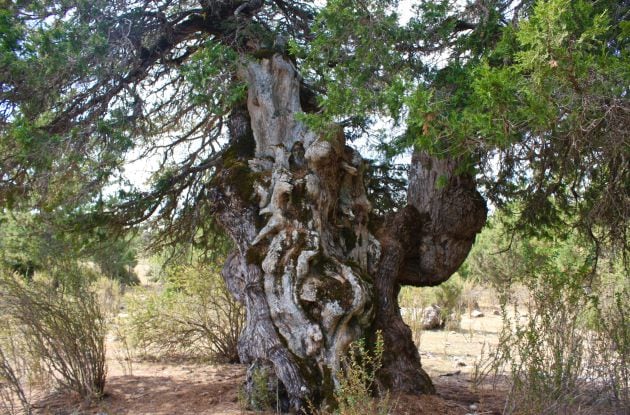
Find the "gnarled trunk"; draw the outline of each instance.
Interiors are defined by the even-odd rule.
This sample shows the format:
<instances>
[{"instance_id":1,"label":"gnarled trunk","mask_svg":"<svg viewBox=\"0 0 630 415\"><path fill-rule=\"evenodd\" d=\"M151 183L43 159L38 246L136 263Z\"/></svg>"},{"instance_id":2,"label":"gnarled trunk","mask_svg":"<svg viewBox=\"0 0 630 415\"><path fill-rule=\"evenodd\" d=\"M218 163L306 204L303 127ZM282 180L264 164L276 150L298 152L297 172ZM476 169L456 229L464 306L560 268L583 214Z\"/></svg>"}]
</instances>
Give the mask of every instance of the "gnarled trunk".
<instances>
[{"instance_id":1,"label":"gnarled trunk","mask_svg":"<svg viewBox=\"0 0 630 415\"><path fill-rule=\"evenodd\" d=\"M237 251L229 259L223 272L230 288L246 305L247 322L239 344L239 354L242 362L253 362L256 367L271 366L287 396L283 409L299 409L306 399L319 400L331 396L341 359L351 342L360 337L372 321L372 285L369 278L370 259L377 260L378 242L367 231L369 207L362 181L362 159L355 151L345 145L342 130L332 131L329 138L318 137L294 118L300 111L299 78L291 62L279 55L251 64L247 69L249 88L248 113L234 112L231 118L231 133L234 144L224 159L223 167L217 176L218 188L216 195L220 221L236 243ZM248 147L245 143L253 138L255 145L253 155L239 150Z\"/></svg>"},{"instance_id":2,"label":"gnarled trunk","mask_svg":"<svg viewBox=\"0 0 630 415\"><path fill-rule=\"evenodd\" d=\"M440 266L437 254L423 263L423 252L439 252L432 246L442 229L432 222L433 211L410 197L410 206L388 221L397 231L393 234L385 229L379 232L380 243L368 230L369 205L363 183L363 161L359 154L345 144L342 129L333 130L324 137L317 136L295 118L300 111L300 84L297 72L289 60L280 55L247 66L248 96L247 108L235 109L230 116L231 148L225 153L222 166L216 174L213 193L218 219L234 241L237 248L224 266L224 276L231 291L247 308L247 321L239 343L239 357L254 369L267 367L274 395L281 395L280 408L284 411L302 409L306 399L316 402L330 399L337 381L335 375L351 342L377 329L382 329L386 344L383 384L394 389L419 392L434 392L430 380L423 370L409 331L400 318L396 297L400 283L430 284L449 277L443 273L433 275L433 269ZM410 267L420 264L418 276L412 277ZM447 255L439 258L453 259Z\"/></svg>"},{"instance_id":3,"label":"gnarled trunk","mask_svg":"<svg viewBox=\"0 0 630 415\"><path fill-rule=\"evenodd\" d=\"M412 332L402 319L397 299L401 285L430 286L446 281L461 265L470 251L476 235L485 223L487 211L484 200L475 188L474 180L470 175L457 173L457 161L452 159L439 159L420 151L414 153L409 175L408 204L404 209L389 216L377 233L382 249L381 261L376 275L377 307L372 331L382 330L386 350L380 375L381 384L391 389L410 393L433 392L434 388L428 376L421 368L419 353L412 339Z\"/></svg>"}]
</instances>

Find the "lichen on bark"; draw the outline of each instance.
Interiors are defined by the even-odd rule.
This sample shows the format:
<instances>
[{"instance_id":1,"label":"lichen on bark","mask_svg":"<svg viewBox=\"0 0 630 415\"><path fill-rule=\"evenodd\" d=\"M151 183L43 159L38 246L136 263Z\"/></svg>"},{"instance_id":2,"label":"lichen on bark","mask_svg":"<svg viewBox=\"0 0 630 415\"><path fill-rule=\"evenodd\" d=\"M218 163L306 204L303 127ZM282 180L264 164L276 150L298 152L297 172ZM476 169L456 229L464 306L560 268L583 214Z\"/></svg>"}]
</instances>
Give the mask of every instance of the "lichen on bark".
<instances>
[{"instance_id":1,"label":"lichen on bark","mask_svg":"<svg viewBox=\"0 0 630 415\"><path fill-rule=\"evenodd\" d=\"M467 181L455 181L441 193L423 187L435 189L434 174L417 174L410 189L409 206L391 216L374 236L368 229L371 208L363 181L363 160L357 151L346 145L342 128L333 126L325 138L317 135L296 117L301 111L299 74L289 59L277 53L271 57L248 63L244 72L248 85L247 106L234 110L230 116L230 133L233 149L216 173L212 194L220 222L234 241L236 249L226 263L223 274L231 291L246 306L247 320L239 344L239 355L242 362L251 364L250 372L268 367L277 383L281 410L300 411L307 400L318 402L331 399L343 358L354 340L382 331L386 349L379 381L385 387L406 392L433 393L433 385L421 366L418 352L400 315L396 297L401 283L430 284L449 277L454 261L463 260L485 215L478 215L479 203L466 210L466 199L476 201L476 192ZM425 203L423 197L437 197L438 202L453 196L450 220L454 227L445 230L430 201ZM457 234L457 215L472 213L479 219L466 226L463 233ZM423 258L426 252L444 254ZM442 243L442 252L432 245L437 242ZM459 248L457 254L450 251L451 245ZM458 191L461 183L467 184L462 192Z\"/></svg>"},{"instance_id":2,"label":"lichen on bark","mask_svg":"<svg viewBox=\"0 0 630 415\"><path fill-rule=\"evenodd\" d=\"M217 174L218 180L227 180L217 193L218 200L223 196L223 209L219 209L219 219L236 243L237 249L224 270L225 277L247 306L247 323L239 345L241 360L258 365L271 365L287 393L287 407L298 410L306 398L315 399L333 395L331 389L336 383L336 374L341 368L341 361L350 343L363 335L373 319L373 290L368 268L368 252L378 252L377 240L369 235L367 224L370 207L360 173L363 161L356 151L345 145L341 129L326 140L311 131L295 117L301 112L299 76L291 61L278 54L271 58L249 63L247 67L248 95L247 107L251 128L238 130L254 137L255 149L251 156L227 163ZM285 357L274 361L274 354L281 349ZM252 192L242 192L242 186L251 186ZM241 171L247 162L248 174ZM278 340L270 343L262 337Z\"/></svg>"}]
</instances>

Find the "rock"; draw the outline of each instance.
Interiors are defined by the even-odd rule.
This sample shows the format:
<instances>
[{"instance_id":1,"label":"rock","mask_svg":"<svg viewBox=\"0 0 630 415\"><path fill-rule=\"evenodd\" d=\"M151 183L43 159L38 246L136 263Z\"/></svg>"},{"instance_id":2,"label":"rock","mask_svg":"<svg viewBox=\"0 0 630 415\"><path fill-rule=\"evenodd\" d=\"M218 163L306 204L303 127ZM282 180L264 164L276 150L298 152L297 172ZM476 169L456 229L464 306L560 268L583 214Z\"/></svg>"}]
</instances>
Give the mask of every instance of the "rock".
<instances>
[{"instance_id":1,"label":"rock","mask_svg":"<svg viewBox=\"0 0 630 415\"><path fill-rule=\"evenodd\" d=\"M473 318L477 318L484 317L484 313L479 310L473 310L471 313L471 317Z\"/></svg>"},{"instance_id":2,"label":"rock","mask_svg":"<svg viewBox=\"0 0 630 415\"><path fill-rule=\"evenodd\" d=\"M456 361L456 366L463 367L467 366L467 364L465 362L461 361Z\"/></svg>"},{"instance_id":3,"label":"rock","mask_svg":"<svg viewBox=\"0 0 630 415\"><path fill-rule=\"evenodd\" d=\"M433 305L423 309L422 316L422 329L436 329L442 327L441 310L437 305Z\"/></svg>"},{"instance_id":4,"label":"rock","mask_svg":"<svg viewBox=\"0 0 630 415\"><path fill-rule=\"evenodd\" d=\"M501 315L501 311L499 310L495 310L494 309L493 314L499 316Z\"/></svg>"},{"instance_id":5,"label":"rock","mask_svg":"<svg viewBox=\"0 0 630 415\"><path fill-rule=\"evenodd\" d=\"M441 377L447 377L456 376L460 374L461 374L461 370L458 370L454 372L451 372L439 375Z\"/></svg>"}]
</instances>

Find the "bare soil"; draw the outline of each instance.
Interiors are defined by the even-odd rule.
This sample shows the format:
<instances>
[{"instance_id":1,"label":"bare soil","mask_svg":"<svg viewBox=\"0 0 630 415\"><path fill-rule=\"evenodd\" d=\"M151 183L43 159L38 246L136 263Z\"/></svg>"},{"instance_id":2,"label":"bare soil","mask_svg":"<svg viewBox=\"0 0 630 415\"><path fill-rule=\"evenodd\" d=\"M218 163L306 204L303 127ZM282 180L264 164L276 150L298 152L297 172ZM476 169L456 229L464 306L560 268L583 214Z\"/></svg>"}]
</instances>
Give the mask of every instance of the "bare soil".
<instances>
[{"instance_id":1,"label":"bare soil","mask_svg":"<svg viewBox=\"0 0 630 415\"><path fill-rule=\"evenodd\" d=\"M95 404L86 404L71 396L58 394L50 395L35 401L35 413L43 415L78 415L82 414L105 415L164 415L195 414L231 415L254 414L253 412L243 410L239 401L239 392L245 376L245 367L241 365L217 365L189 362L185 360L158 361L136 360L132 362L123 361L114 344L110 341L106 395L103 400ZM423 364L435 382L438 394L434 396L422 396L400 395L392 397L392 415L411 415L438 414L453 415L476 414L501 414L503 392L494 390L488 387L474 388L471 378L477 360L481 358L488 345L496 344L497 338L496 334L501 322L499 316L490 316L474 319L464 317L460 331L424 331L421 336L421 353Z\"/></svg>"},{"instance_id":2,"label":"bare soil","mask_svg":"<svg viewBox=\"0 0 630 415\"><path fill-rule=\"evenodd\" d=\"M241 408L238 397L245 373L245 365L208 365L202 364L151 362L138 362L134 364L133 375L125 375L115 368L116 363L112 362L114 366L110 371L106 388L106 396L102 401L96 404L87 405L68 395L52 395L35 402L35 413L50 415L77 415L81 414L108 415L118 414L139 415L143 414L162 415L195 414L232 415L255 414ZM470 383L466 376L461 374L450 376L437 375L434 379L438 390L437 396L423 396L401 395L392 397L392 415L421 415L428 414L463 415L468 413L487 414L500 414L500 396L489 399L490 395L473 391ZM471 410L471 405L476 405L477 411Z\"/></svg>"},{"instance_id":3,"label":"bare soil","mask_svg":"<svg viewBox=\"0 0 630 415\"><path fill-rule=\"evenodd\" d=\"M97 403L86 403L66 394L52 394L34 400L34 413L40 415L241 415L256 413L242 409L238 394L245 378L246 367L242 365L215 365L178 359L163 361L153 361L135 358L130 362L124 351L111 335L107 340L108 360L108 374L104 399ZM487 356L488 347L496 345L502 320L491 313L495 305L490 299L484 302L485 314L483 318L472 318L468 315L463 316L460 331L422 331L420 338L420 348L423 366L436 384L437 396L400 395L391 397L393 415L480 415L501 414L504 400L504 392L486 385L475 388L471 380L477 362ZM152 285L147 276L148 265L144 264L147 269L137 270L143 285L148 287Z\"/></svg>"}]
</instances>

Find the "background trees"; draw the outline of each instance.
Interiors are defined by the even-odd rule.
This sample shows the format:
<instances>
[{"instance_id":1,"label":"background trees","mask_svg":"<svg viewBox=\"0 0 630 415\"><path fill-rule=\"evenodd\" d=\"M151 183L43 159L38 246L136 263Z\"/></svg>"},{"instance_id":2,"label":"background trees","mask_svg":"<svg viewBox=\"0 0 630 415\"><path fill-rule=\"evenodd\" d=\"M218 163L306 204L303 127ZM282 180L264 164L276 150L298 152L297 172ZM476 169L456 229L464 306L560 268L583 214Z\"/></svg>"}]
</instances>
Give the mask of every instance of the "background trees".
<instances>
[{"instance_id":1,"label":"background trees","mask_svg":"<svg viewBox=\"0 0 630 415\"><path fill-rule=\"evenodd\" d=\"M325 400L349 341L381 327L391 361L384 360L383 384L403 390L432 391L399 313L395 297L401 284L434 285L446 280L461 264L485 219L485 206L478 190L498 208L517 207L513 228L542 236L560 227L574 226L591 239L595 259L605 250L627 251L628 190L627 95L628 77L626 3L549 0L545 1L416 2L408 21L401 23L396 2L337 0L318 8L302 2L277 0L175 2L168 1L4 2L0 18L0 202L4 208L57 215L63 212L67 228L127 229L148 220L160 231L156 244L167 245L183 240L202 247L211 241L218 223L236 244L223 272L231 291L249 310L240 353L243 360L271 366L287 390L285 405L299 407L307 396ZM384 206L372 211L363 186L363 163L359 154L345 143L365 133L377 117L389 117L403 132L383 135L376 143L384 158L413 148L406 206ZM124 176L124 162L134 158L157 160L147 190ZM382 186L374 195L399 191ZM347 291L348 305L334 296ZM297 327L312 328L304 334Z\"/></svg>"}]
</instances>

